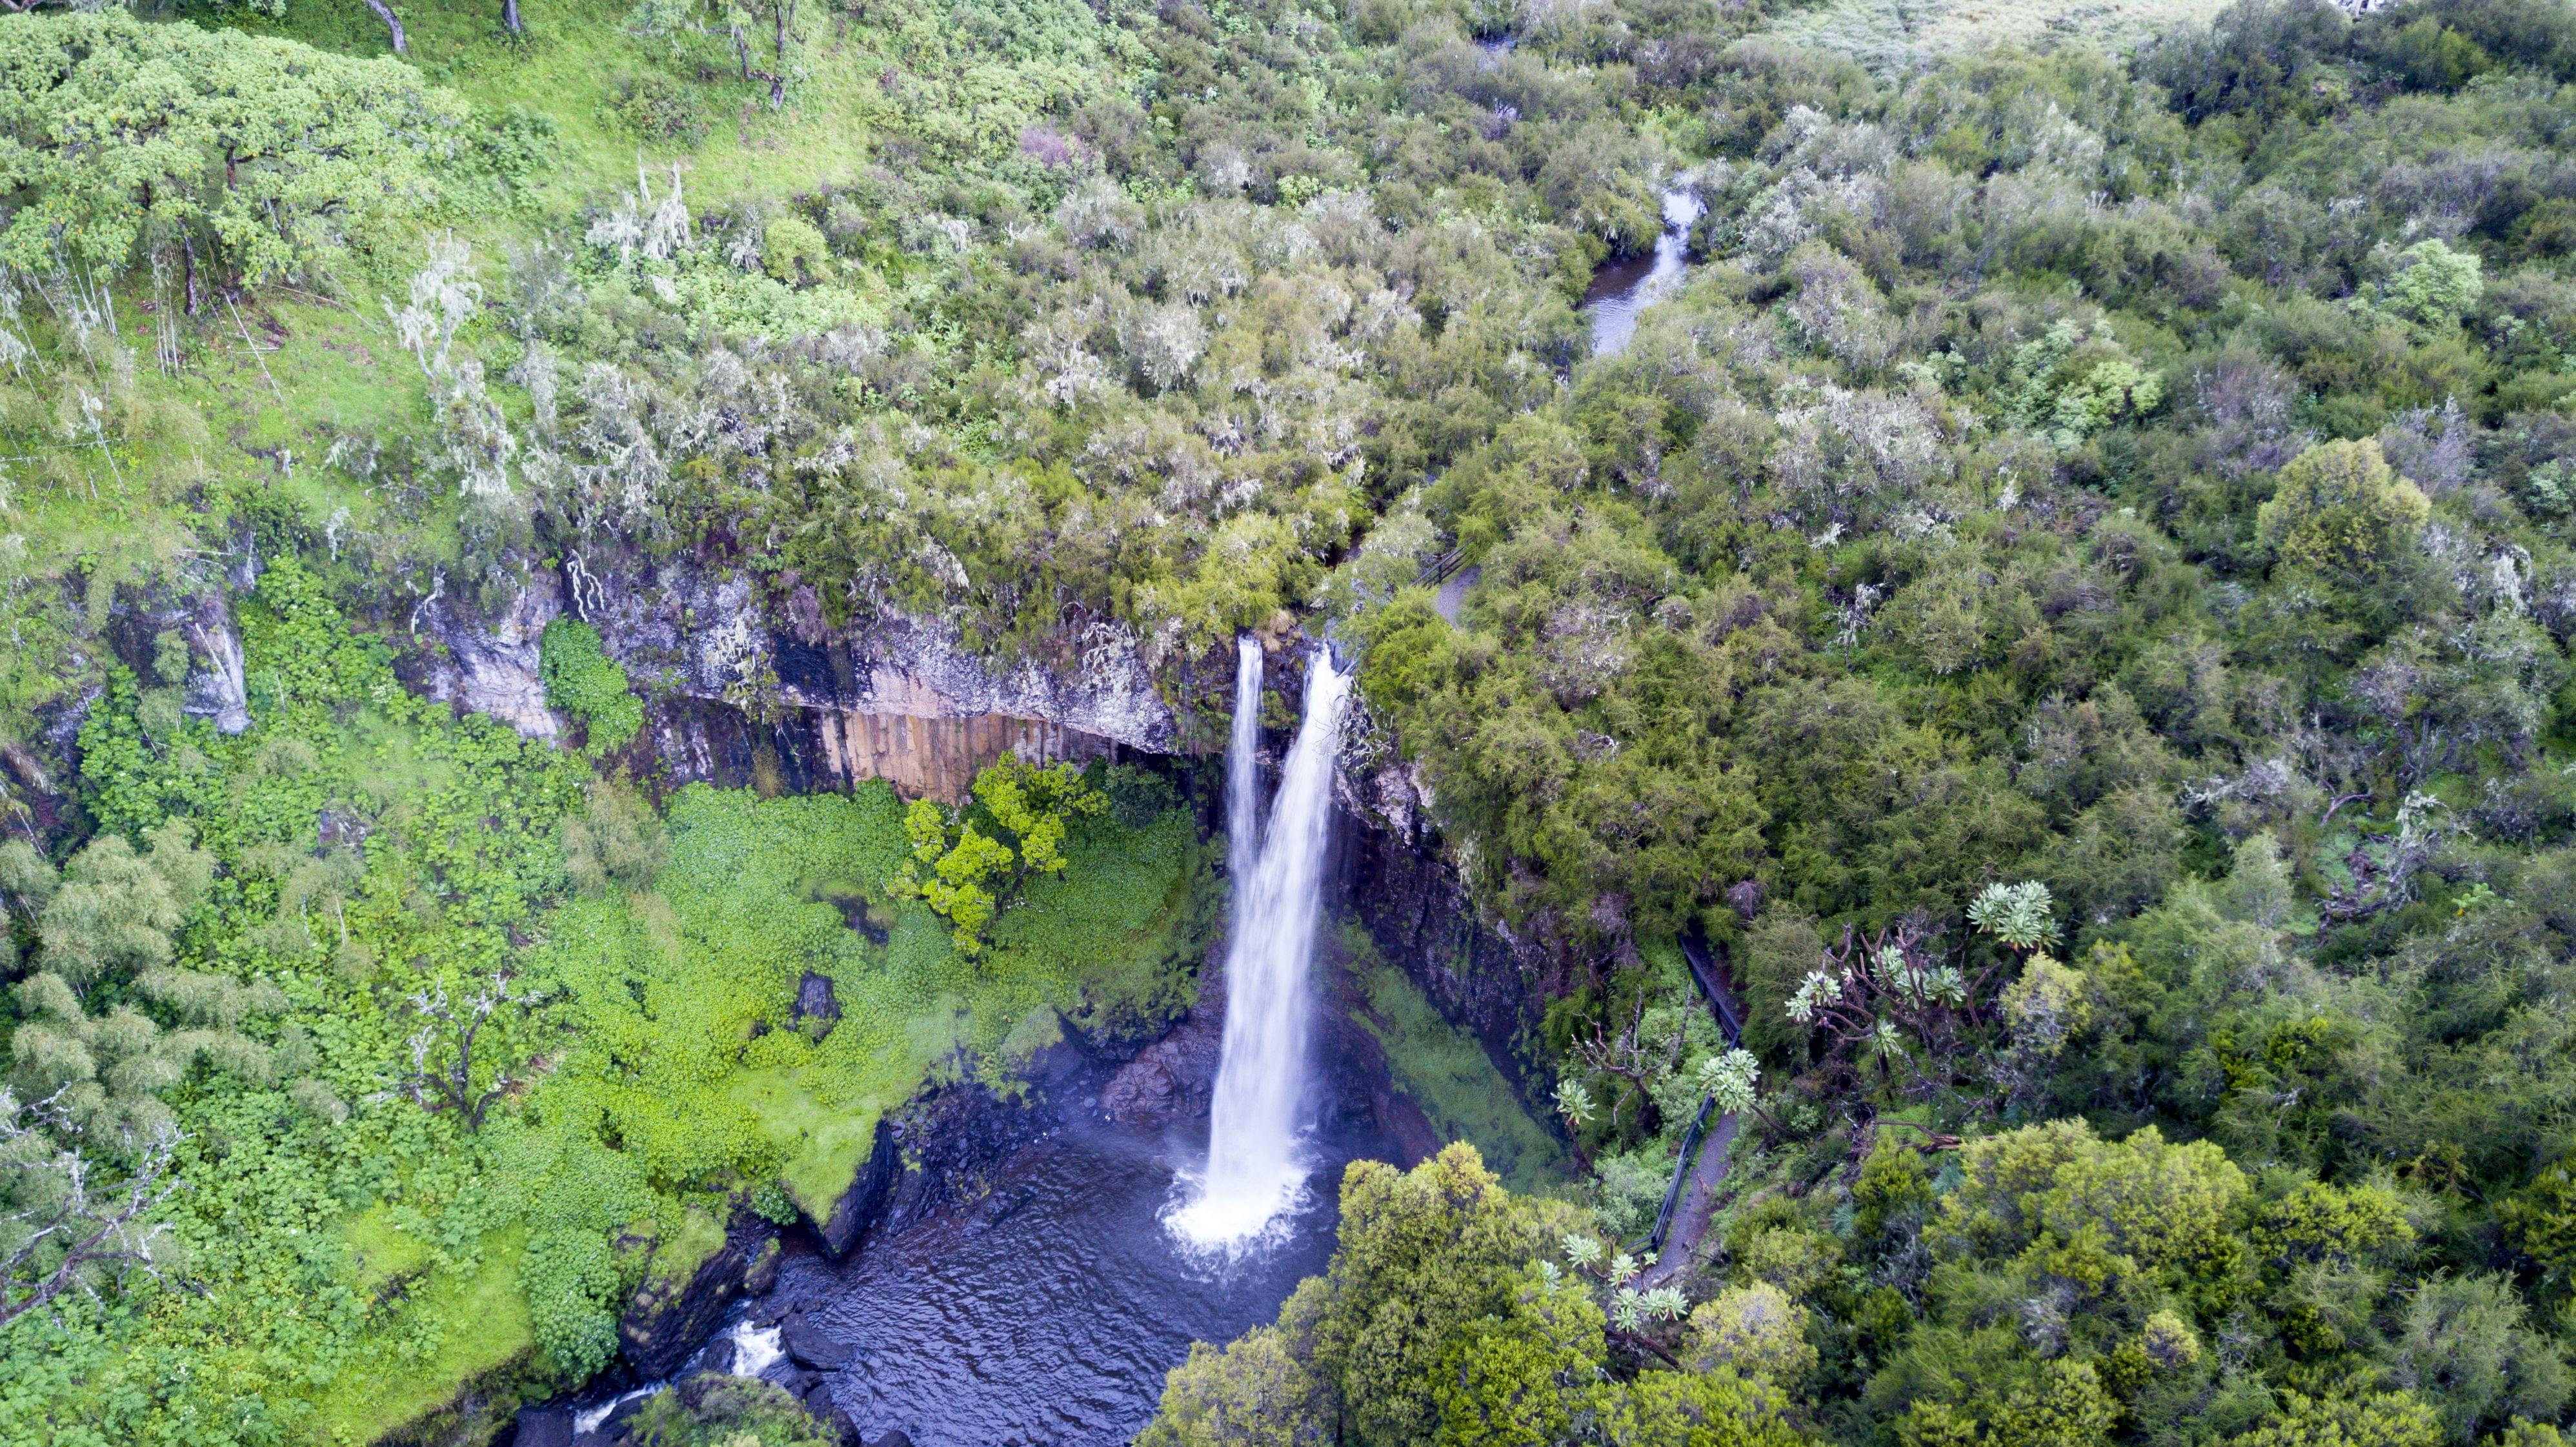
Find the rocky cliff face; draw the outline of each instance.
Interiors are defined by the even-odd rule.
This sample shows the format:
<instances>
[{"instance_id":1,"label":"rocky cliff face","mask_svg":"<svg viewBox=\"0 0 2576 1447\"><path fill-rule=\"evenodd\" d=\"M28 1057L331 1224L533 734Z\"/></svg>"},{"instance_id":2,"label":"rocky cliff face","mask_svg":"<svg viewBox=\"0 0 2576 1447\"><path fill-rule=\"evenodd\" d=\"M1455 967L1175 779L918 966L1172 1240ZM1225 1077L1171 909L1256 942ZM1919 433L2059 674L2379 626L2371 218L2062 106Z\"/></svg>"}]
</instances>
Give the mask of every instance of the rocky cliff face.
<instances>
[{"instance_id":1,"label":"rocky cliff face","mask_svg":"<svg viewBox=\"0 0 2576 1447\"><path fill-rule=\"evenodd\" d=\"M447 654L426 680L435 695L502 719L530 736L555 737L564 724L546 711L536 646L546 624L566 611L590 623L650 700L648 742L678 783L697 780L775 790L845 787L861 779L885 778L909 796L960 797L978 769L1007 754L1038 761L1108 757L1123 749L1165 754L1181 747L1176 719L1123 630L1096 628L1056 667L1031 658L1006 667L978 657L952 627L899 616L838 632L826 628L810 597L796 596L781 616L766 608L747 577L688 564L639 562L593 571L576 563L564 574L538 573L497 618L473 619L449 604L432 605L423 621Z\"/></svg>"},{"instance_id":2,"label":"rocky cliff face","mask_svg":"<svg viewBox=\"0 0 2576 1447\"><path fill-rule=\"evenodd\" d=\"M1432 820L1431 795L1417 767L1405 761L1362 707L1347 732L1338 772L1338 802L1348 824L1337 832L1333 868L1343 896L1383 957L1409 975L1450 1022L1472 1032L1542 1120L1551 1082L1540 1080L1527 1048L1543 1014L1547 962L1538 948L1514 938L1503 924L1480 913Z\"/></svg>"},{"instance_id":3,"label":"rocky cliff face","mask_svg":"<svg viewBox=\"0 0 2576 1447\"><path fill-rule=\"evenodd\" d=\"M434 663L423 681L432 697L496 718L529 737L555 739L565 725L548 707L539 668L539 643L546 626L563 612L560 596L540 581L522 586L497 618L480 618L464 607L439 598L423 605L413 622L445 645L445 656Z\"/></svg>"},{"instance_id":4,"label":"rocky cliff face","mask_svg":"<svg viewBox=\"0 0 2576 1447\"><path fill-rule=\"evenodd\" d=\"M766 1292L775 1281L780 1246L777 1228L747 1210L737 1210L723 1245L683 1279L646 1281L618 1322L622 1353L645 1381L663 1378L678 1370L714 1332L732 1303L745 1296Z\"/></svg>"}]
</instances>

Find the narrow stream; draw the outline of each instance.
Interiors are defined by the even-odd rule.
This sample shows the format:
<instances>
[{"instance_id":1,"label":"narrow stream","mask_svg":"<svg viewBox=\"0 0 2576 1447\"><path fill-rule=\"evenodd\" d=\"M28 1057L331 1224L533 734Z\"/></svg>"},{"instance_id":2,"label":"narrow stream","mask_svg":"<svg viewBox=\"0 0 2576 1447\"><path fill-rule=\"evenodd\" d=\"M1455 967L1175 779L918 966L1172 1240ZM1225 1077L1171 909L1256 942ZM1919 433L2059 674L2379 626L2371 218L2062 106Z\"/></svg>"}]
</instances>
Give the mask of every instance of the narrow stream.
<instances>
[{"instance_id":1,"label":"narrow stream","mask_svg":"<svg viewBox=\"0 0 2576 1447\"><path fill-rule=\"evenodd\" d=\"M1663 191L1661 201L1664 226L1651 253L1607 262L1596 271L1579 307L1592 323L1591 354L1596 357L1613 355L1625 349L1632 339L1641 311L1674 291L1687 268L1690 231L1706 210L1696 192L1677 186ZM1435 610L1452 625L1458 623L1467 594L1481 578L1481 565L1470 565L1445 580L1436 597ZM1475 41L1493 64L1517 42L1514 36Z\"/></svg>"},{"instance_id":2,"label":"narrow stream","mask_svg":"<svg viewBox=\"0 0 2576 1447\"><path fill-rule=\"evenodd\" d=\"M1598 269L1581 306L1592 322L1592 355L1612 355L1624 349L1632 338L1640 311L1671 293L1686 267L1689 232L1705 209L1695 192L1677 187L1665 191L1661 199L1664 228L1650 254L1612 261Z\"/></svg>"}]
</instances>

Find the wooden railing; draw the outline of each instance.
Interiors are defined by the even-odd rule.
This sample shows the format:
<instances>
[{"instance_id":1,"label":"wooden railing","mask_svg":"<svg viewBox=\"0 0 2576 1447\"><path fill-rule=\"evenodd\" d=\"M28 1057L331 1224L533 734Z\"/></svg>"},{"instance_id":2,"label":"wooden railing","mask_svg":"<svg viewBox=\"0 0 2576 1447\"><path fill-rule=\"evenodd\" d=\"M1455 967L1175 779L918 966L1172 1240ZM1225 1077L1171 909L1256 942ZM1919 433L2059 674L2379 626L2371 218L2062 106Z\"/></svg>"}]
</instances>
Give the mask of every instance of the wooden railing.
<instances>
[{"instance_id":1,"label":"wooden railing","mask_svg":"<svg viewBox=\"0 0 2576 1447\"><path fill-rule=\"evenodd\" d=\"M1694 1168L1715 1104L1712 1096L1705 1097L1681 1144L1675 1171L1652 1231L1642 1242L1632 1244L1629 1250L1661 1252L1684 1184ZM1689 974L1718 1022L1723 1039L1730 1050L1740 1045L1741 1021L1738 1011L1712 981L1714 962L1708 958L1706 943L1684 934L1680 941Z\"/></svg>"},{"instance_id":2,"label":"wooden railing","mask_svg":"<svg viewBox=\"0 0 2576 1447\"><path fill-rule=\"evenodd\" d=\"M1415 587L1429 586L1443 581L1456 570L1463 558L1464 548L1453 548L1424 566L1417 575L1413 583Z\"/></svg>"}]
</instances>

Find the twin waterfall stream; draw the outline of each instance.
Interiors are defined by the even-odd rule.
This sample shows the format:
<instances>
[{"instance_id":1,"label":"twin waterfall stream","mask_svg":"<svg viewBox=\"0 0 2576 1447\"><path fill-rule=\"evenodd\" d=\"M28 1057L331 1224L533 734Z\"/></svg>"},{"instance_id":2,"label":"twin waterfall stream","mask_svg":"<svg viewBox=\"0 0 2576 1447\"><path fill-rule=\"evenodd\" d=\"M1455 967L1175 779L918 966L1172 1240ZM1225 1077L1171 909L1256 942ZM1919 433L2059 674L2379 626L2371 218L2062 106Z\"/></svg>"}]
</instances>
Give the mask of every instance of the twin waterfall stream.
<instances>
[{"instance_id":1,"label":"twin waterfall stream","mask_svg":"<svg viewBox=\"0 0 2576 1447\"><path fill-rule=\"evenodd\" d=\"M1208 1160L1195 1195L1168 1217L1175 1234L1195 1247L1234 1254L1258 1243L1298 1199L1309 1169L1301 1127L1311 1009L1308 975L1317 929L1336 749L1352 676L1337 669L1328 648L1318 650L1309 668L1303 714L1264 833L1259 816L1258 719L1264 662L1260 642L1247 636L1240 643L1227 781L1230 862L1235 890L1225 976L1227 999L1220 1066L1213 1093Z\"/></svg>"}]
</instances>

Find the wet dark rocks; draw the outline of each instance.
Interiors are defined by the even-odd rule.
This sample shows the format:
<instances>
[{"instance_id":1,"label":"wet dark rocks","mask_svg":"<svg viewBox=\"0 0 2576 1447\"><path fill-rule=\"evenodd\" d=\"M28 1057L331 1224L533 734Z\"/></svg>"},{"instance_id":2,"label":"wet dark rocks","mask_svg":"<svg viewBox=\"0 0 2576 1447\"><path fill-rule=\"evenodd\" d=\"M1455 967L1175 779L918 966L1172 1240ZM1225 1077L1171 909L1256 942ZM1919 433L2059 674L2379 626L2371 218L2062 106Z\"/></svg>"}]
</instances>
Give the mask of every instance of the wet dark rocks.
<instances>
[{"instance_id":1,"label":"wet dark rocks","mask_svg":"<svg viewBox=\"0 0 2576 1447\"><path fill-rule=\"evenodd\" d=\"M816 1371L836 1371L848 1363L854 1350L850 1345L835 1340L802 1312L790 1314L781 1324L781 1344L788 1357L799 1366Z\"/></svg>"},{"instance_id":2,"label":"wet dark rocks","mask_svg":"<svg viewBox=\"0 0 2576 1447\"><path fill-rule=\"evenodd\" d=\"M1465 887L1416 808L1404 828L1350 826L1337 830L1332 861L1334 883L1382 957L1418 985L1444 1018L1475 1035L1535 1118L1546 1119L1552 1082L1533 1078L1516 1044L1537 1032L1546 966L1542 951L1521 949L1479 917Z\"/></svg>"},{"instance_id":3,"label":"wet dark rocks","mask_svg":"<svg viewBox=\"0 0 2576 1447\"><path fill-rule=\"evenodd\" d=\"M1100 1110L1109 1120L1132 1127L1159 1127L1203 1112L1221 1058L1223 1025L1220 990L1203 989L1203 1001L1170 1032L1144 1049L1108 1078L1099 1096Z\"/></svg>"},{"instance_id":4,"label":"wet dark rocks","mask_svg":"<svg viewBox=\"0 0 2576 1447\"><path fill-rule=\"evenodd\" d=\"M883 1213L903 1172L900 1156L900 1127L891 1120L880 1120L870 1155L861 1165L852 1182L816 1231L828 1253L837 1258L847 1253L860 1237Z\"/></svg>"},{"instance_id":5,"label":"wet dark rocks","mask_svg":"<svg viewBox=\"0 0 2576 1447\"><path fill-rule=\"evenodd\" d=\"M746 1210L737 1212L723 1245L683 1281L646 1282L621 1318L619 1328L624 1355L644 1380L664 1377L677 1370L715 1330L734 1301L766 1292L776 1279L779 1244L775 1226Z\"/></svg>"},{"instance_id":6,"label":"wet dark rocks","mask_svg":"<svg viewBox=\"0 0 2576 1447\"><path fill-rule=\"evenodd\" d=\"M886 1230L899 1230L957 1207L984 1204L993 1193L997 1169L1017 1152L1054 1129L1051 1114L1024 1102L998 1097L977 1085L945 1089L907 1109L899 1123L906 1164L885 1206L881 1221ZM1066 1044L1032 1065L1040 1090L1057 1093L1081 1090L1083 1064L1080 1049Z\"/></svg>"},{"instance_id":7,"label":"wet dark rocks","mask_svg":"<svg viewBox=\"0 0 2576 1447\"><path fill-rule=\"evenodd\" d=\"M569 1406L547 1405L523 1408L517 1415L511 1447L573 1447L575 1438L573 1410Z\"/></svg>"},{"instance_id":8,"label":"wet dark rocks","mask_svg":"<svg viewBox=\"0 0 2576 1447\"><path fill-rule=\"evenodd\" d=\"M808 1033L818 1041L841 1017L841 1008L838 1004L834 984L829 976L809 970L802 974L792 1012L792 1020L801 1026L810 1021L820 1023Z\"/></svg>"}]
</instances>

